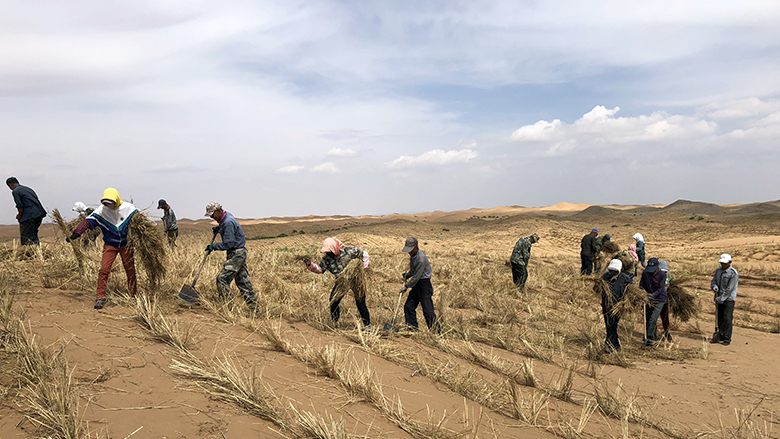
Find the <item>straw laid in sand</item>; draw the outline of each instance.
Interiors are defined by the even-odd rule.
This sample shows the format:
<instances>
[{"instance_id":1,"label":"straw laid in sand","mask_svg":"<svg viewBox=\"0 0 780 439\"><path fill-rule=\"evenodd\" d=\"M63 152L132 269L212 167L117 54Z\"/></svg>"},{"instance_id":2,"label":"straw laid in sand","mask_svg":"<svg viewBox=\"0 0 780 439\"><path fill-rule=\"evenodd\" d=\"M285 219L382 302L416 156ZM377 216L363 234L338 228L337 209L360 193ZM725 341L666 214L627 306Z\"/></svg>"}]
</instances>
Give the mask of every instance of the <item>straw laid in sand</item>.
<instances>
[{"instance_id":1,"label":"straw laid in sand","mask_svg":"<svg viewBox=\"0 0 780 439\"><path fill-rule=\"evenodd\" d=\"M70 236L75 228L69 228L57 207L50 213L55 220L60 230L66 238ZM83 251L80 245L73 241L71 241L70 244L76 258L80 270L83 269L84 260L85 256Z\"/></svg>"},{"instance_id":2,"label":"straw laid in sand","mask_svg":"<svg viewBox=\"0 0 780 439\"><path fill-rule=\"evenodd\" d=\"M129 244L133 251L136 258L140 259L152 287L156 287L160 282L166 273L166 268L164 263L166 254L166 246L162 232L152 223L149 220L146 215L139 211L134 214L130 220L128 236Z\"/></svg>"},{"instance_id":3,"label":"straw laid in sand","mask_svg":"<svg viewBox=\"0 0 780 439\"><path fill-rule=\"evenodd\" d=\"M330 303L334 303L344 297L350 289L358 300L365 298L368 287L368 279L365 272L361 258L355 258L349 262L342 272L336 278L336 291Z\"/></svg>"}]
</instances>

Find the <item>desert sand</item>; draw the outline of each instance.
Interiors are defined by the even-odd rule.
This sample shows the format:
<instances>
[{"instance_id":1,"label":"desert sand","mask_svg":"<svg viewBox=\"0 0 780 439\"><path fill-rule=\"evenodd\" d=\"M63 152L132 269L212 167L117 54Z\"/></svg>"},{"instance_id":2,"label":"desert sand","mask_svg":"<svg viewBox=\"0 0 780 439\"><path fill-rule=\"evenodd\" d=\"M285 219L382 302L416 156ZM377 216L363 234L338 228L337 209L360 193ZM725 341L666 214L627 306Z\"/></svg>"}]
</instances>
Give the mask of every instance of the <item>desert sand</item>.
<instances>
[{"instance_id":1,"label":"desert sand","mask_svg":"<svg viewBox=\"0 0 780 439\"><path fill-rule=\"evenodd\" d=\"M225 307L216 302L214 280L225 254L211 254L196 287L204 297L203 306L187 307L174 298L182 284L190 282L210 237L211 220L181 220L179 246L168 253L169 271L163 284L151 289L139 267L142 294L152 299L157 330L142 317L143 304L128 297L122 265L116 262L110 279L108 305L101 311L92 309L99 250L89 250L85 271L79 274L72 251L52 224L42 226L42 251L27 258L14 251L15 226L2 226L0 298L15 297L5 314L0 431L1 438L69 437L50 428L34 401L45 385L20 372L23 362L8 315L24 322L27 340L49 354L50 363L65 365L71 383L66 389L80 438L230 438L263 437L477 438L726 437L746 438L779 437L780 385L777 348L780 340L780 213L776 203L720 206L705 203L679 202L664 206L595 206L565 203L543 208L510 207L382 216L240 219L248 239L249 271L260 302L260 313L250 316L240 297ZM700 306L700 316L686 322L672 318L673 341L651 349L641 349L642 315L624 316L621 330L622 354L603 354L604 326L598 299L579 275L579 240L595 226L625 249L638 231L646 237L648 256L666 259ZM316 257L321 240L331 235L371 253L369 306L374 331L361 334L353 299L342 301L341 326L333 327L326 309L333 276L308 273L295 256ZM415 235L433 265L434 302L444 330L440 337L429 333L419 312L420 333L383 333L381 327L393 318L401 274L408 266L408 257L400 252L405 237ZM731 346L706 343L715 325L709 282L719 254L730 252L741 275ZM542 237L532 250L527 293L519 293L512 284L508 259L517 238L533 233ZM240 386L227 390L216 383L229 376ZM163 335L173 332L187 341L180 347ZM306 418L321 429L317 436L304 428ZM62 374L50 373L51 386L62 382ZM266 402L273 413L257 408Z\"/></svg>"}]
</instances>

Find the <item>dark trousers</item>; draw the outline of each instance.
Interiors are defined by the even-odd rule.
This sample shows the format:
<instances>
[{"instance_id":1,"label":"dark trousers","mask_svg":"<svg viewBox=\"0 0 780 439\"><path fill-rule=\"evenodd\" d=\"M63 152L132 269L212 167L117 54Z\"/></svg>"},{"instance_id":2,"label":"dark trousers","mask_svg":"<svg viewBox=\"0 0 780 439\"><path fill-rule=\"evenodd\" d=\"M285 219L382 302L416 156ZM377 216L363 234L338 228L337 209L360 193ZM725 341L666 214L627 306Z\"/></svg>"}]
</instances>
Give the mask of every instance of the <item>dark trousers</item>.
<instances>
[{"instance_id":1,"label":"dark trousers","mask_svg":"<svg viewBox=\"0 0 780 439\"><path fill-rule=\"evenodd\" d=\"M637 255L639 259L639 261L642 266L642 267L646 267L646 262L645 260L646 254L644 249L640 250L637 250Z\"/></svg>"},{"instance_id":2,"label":"dark trousers","mask_svg":"<svg viewBox=\"0 0 780 439\"><path fill-rule=\"evenodd\" d=\"M645 345L649 346L658 341L657 330L657 321L660 315L665 302L654 304L649 304L645 306L646 327L645 332Z\"/></svg>"},{"instance_id":3,"label":"dark trousers","mask_svg":"<svg viewBox=\"0 0 780 439\"><path fill-rule=\"evenodd\" d=\"M356 305L364 326L370 326L370 314L366 304L366 300L365 296L361 299L355 298ZM334 301L333 299L336 292L338 283L335 283L330 295L331 304L330 309L331 317L334 322L338 322L340 315L340 303L343 297Z\"/></svg>"},{"instance_id":4,"label":"dark trousers","mask_svg":"<svg viewBox=\"0 0 780 439\"><path fill-rule=\"evenodd\" d=\"M432 332L439 333L440 331L432 300L433 288L430 279L420 279L417 283L411 290L404 305L404 311L405 321L408 326L414 329L418 329L418 324L416 310L418 305L422 305L423 314L428 327Z\"/></svg>"},{"instance_id":5,"label":"dark trousers","mask_svg":"<svg viewBox=\"0 0 780 439\"><path fill-rule=\"evenodd\" d=\"M513 263L511 263L513 279L514 284L524 292L525 290L525 284L528 278L528 274L527 267L524 265Z\"/></svg>"},{"instance_id":6,"label":"dark trousers","mask_svg":"<svg viewBox=\"0 0 780 439\"><path fill-rule=\"evenodd\" d=\"M593 257L591 256L587 256L581 253L581 274L584 275L590 275L592 274L593 264Z\"/></svg>"},{"instance_id":7,"label":"dark trousers","mask_svg":"<svg viewBox=\"0 0 780 439\"><path fill-rule=\"evenodd\" d=\"M669 329L670 324L669 315L668 301L666 302L665 302L661 311L660 316L661 319L664 332L667 333Z\"/></svg>"},{"instance_id":8,"label":"dark trousers","mask_svg":"<svg viewBox=\"0 0 780 439\"><path fill-rule=\"evenodd\" d=\"M733 314L735 303L734 301L725 301L725 302L717 304L717 324L720 343L730 343L732 334L732 330Z\"/></svg>"},{"instance_id":9,"label":"dark trousers","mask_svg":"<svg viewBox=\"0 0 780 439\"><path fill-rule=\"evenodd\" d=\"M43 217L22 221L20 224L21 245L39 245L39 240L38 233Z\"/></svg>"},{"instance_id":10,"label":"dark trousers","mask_svg":"<svg viewBox=\"0 0 780 439\"><path fill-rule=\"evenodd\" d=\"M620 343L618 337L618 324L620 319L620 315L612 315L610 309L602 305L602 310L604 318L606 330L606 338L605 342L607 350L620 350Z\"/></svg>"}]
</instances>

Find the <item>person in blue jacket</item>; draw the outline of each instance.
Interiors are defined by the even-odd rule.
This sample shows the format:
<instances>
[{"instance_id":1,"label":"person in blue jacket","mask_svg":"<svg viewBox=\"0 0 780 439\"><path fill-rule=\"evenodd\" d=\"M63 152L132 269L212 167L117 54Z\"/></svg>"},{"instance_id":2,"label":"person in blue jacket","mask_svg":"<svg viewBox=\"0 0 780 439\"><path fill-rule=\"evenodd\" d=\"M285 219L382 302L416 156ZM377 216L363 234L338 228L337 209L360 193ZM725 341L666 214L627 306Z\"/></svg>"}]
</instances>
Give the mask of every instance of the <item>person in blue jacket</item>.
<instances>
[{"instance_id":1,"label":"person in blue jacket","mask_svg":"<svg viewBox=\"0 0 780 439\"><path fill-rule=\"evenodd\" d=\"M43 219L47 214L34 190L26 186L20 185L18 179L14 177L9 177L6 181L7 186L11 189L16 208L18 212L16 218L20 225L20 239L22 245L39 245L38 232Z\"/></svg>"}]
</instances>

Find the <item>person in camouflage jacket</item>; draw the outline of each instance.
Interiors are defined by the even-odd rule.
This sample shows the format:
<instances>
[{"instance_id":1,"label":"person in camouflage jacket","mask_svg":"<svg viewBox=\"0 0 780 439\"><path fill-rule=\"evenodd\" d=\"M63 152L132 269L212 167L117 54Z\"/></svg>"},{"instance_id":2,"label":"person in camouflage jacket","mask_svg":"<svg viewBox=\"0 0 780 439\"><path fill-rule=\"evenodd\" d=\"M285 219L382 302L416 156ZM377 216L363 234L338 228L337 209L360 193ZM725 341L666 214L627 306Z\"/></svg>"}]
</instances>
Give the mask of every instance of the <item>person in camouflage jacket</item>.
<instances>
[{"instance_id":1,"label":"person in camouflage jacket","mask_svg":"<svg viewBox=\"0 0 780 439\"><path fill-rule=\"evenodd\" d=\"M344 270L351 260L360 258L364 268L368 268L369 264L369 255L359 247L344 246L336 237L324 239L320 252L324 255L319 265L307 259L303 259L307 269L312 272L317 274L321 274L327 271L337 276ZM337 324L340 317L340 306L341 298L334 298L339 286L341 279L337 279L331 292L330 297L330 311L333 322ZM366 296L358 298L356 295L355 301L364 326L364 331L370 331L370 314L366 304Z\"/></svg>"},{"instance_id":2,"label":"person in camouflage jacket","mask_svg":"<svg viewBox=\"0 0 780 439\"><path fill-rule=\"evenodd\" d=\"M520 238L515 245L513 252L510 259L512 269L513 281L518 288L523 292L525 292L525 286L528 276L527 264L530 258L531 245L539 241L539 236L535 234L530 235L532 236Z\"/></svg>"}]
</instances>

